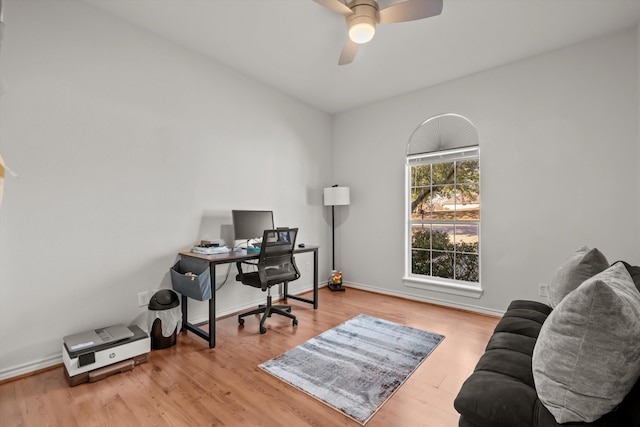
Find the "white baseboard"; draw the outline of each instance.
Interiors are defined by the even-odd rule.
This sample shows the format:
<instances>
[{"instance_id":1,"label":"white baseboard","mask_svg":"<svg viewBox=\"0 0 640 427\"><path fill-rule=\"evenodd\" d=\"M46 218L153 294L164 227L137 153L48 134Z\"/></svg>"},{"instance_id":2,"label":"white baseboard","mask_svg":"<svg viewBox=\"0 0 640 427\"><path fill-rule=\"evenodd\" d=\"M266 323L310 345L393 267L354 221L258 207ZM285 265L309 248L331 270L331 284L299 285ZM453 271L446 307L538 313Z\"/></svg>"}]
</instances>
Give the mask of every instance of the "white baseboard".
<instances>
[{"instance_id":1,"label":"white baseboard","mask_svg":"<svg viewBox=\"0 0 640 427\"><path fill-rule=\"evenodd\" d=\"M451 301L443 299L424 296L406 292L390 291L386 289L345 281L343 283L345 286L368 291L381 294L399 297L412 300L430 303L434 304L483 314L500 317L504 315L505 311L497 310L479 306Z\"/></svg>"},{"instance_id":2,"label":"white baseboard","mask_svg":"<svg viewBox=\"0 0 640 427\"><path fill-rule=\"evenodd\" d=\"M63 363L61 352L37 361L33 361L0 370L0 381L6 380L12 378L57 365Z\"/></svg>"}]
</instances>

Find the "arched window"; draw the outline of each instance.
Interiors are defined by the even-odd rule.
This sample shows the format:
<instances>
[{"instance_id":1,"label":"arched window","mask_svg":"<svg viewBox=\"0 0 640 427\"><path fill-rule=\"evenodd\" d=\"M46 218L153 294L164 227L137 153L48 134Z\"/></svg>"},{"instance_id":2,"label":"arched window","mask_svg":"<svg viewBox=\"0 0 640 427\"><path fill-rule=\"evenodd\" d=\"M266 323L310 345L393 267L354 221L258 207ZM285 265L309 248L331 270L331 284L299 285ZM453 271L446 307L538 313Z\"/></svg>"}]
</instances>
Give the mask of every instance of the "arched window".
<instances>
[{"instance_id":1,"label":"arched window","mask_svg":"<svg viewBox=\"0 0 640 427\"><path fill-rule=\"evenodd\" d=\"M407 218L407 248L405 280L413 284L434 285L448 293L451 289L466 290L480 289L480 154L478 136L475 126L466 118L456 114L443 114L428 119L415 130L410 139L407 148L406 176L407 200L406 206Z\"/></svg>"}]
</instances>

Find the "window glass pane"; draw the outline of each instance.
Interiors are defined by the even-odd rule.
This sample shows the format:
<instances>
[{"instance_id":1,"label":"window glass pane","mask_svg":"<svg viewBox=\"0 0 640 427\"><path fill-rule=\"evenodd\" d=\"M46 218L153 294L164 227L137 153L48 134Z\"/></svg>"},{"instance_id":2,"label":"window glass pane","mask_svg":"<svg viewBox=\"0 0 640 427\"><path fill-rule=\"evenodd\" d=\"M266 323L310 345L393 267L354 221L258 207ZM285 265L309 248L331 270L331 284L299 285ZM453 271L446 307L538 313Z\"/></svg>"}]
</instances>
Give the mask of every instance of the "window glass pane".
<instances>
[{"instance_id":1,"label":"window glass pane","mask_svg":"<svg viewBox=\"0 0 640 427\"><path fill-rule=\"evenodd\" d=\"M432 176L433 184L448 184L446 183L454 184L455 173L454 162L447 162L445 163L438 163L432 165Z\"/></svg>"},{"instance_id":2,"label":"window glass pane","mask_svg":"<svg viewBox=\"0 0 640 427\"><path fill-rule=\"evenodd\" d=\"M412 273L415 274L430 275L431 252L424 250L412 250Z\"/></svg>"},{"instance_id":3,"label":"window glass pane","mask_svg":"<svg viewBox=\"0 0 640 427\"><path fill-rule=\"evenodd\" d=\"M441 252L433 251L432 256L432 276L450 279L454 279L454 257L453 253L449 252Z\"/></svg>"},{"instance_id":4,"label":"window glass pane","mask_svg":"<svg viewBox=\"0 0 640 427\"><path fill-rule=\"evenodd\" d=\"M475 183L479 182L479 159L473 159L471 160L467 160L457 161L456 166L456 179L457 183Z\"/></svg>"},{"instance_id":5,"label":"window glass pane","mask_svg":"<svg viewBox=\"0 0 640 427\"><path fill-rule=\"evenodd\" d=\"M413 187L420 186L427 186L431 184L431 165L419 165L411 167L411 184Z\"/></svg>"},{"instance_id":6,"label":"window glass pane","mask_svg":"<svg viewBox=\"0 0 640 427\"><path fill-rule=\"evenodd\" d=\"M479 282L479 259L478 255L474 254L462 254L458 253L456 256L456 266L455 264L456 279L459 280L471 282Z\"/></svg>"},{"instance_id":7,"label":"window glass pane","mask_svg":"<svg viewBox=\"0 0 640 427\"><path fill-rule=\"evenodd\" d=\"M445 210L442 205L442 200L432 199L431 202L431 206L432 210L431 219L434 220L440 221L444 220L453 219L453 213Z\"/></svg>"},{"instance_id":8,"label":"window glass pane","mask_svg":"<svg viewBox=\"0 0 640 427\"><path fill-rule=\"evenodd\" d=\"M435 184L432 186L432 190L431 196L434 200L438 200L442 204L448 199L452 197L455 193L455 186L452 182L451 184L442 184L444 185Z\"/></svg>"},{"instance_id":9,"label":"window glass pane","mask_svg":"<svg viewBox=\"0 0 640 427\"><path fill-rule=\"evenodd\" d=\"M432 238L432 249L437 250L454 250L454 225L433 225Z\"/></svg>"},{"instance_id":10,"label":"window glass pane","mask_svg":"<svg viewBox=\"0 0 640 427\"><path fill-rule=\"evenodd\" d=\"M474 224L457 224L455 227L455 235L456 251L459 252L478 253L479 238L478 237L478 226Z\"/></svg>"},{"instance_id":11,"label":"window glass pane","mask_svg":"<svg viewBox=\"0 0 640 427\"><path fill-rule=\"evenodd\" d=\"M414 224L412 227L413 231L412 236L412 248L430 249L430 225L426 225Z\"/></svg>"},{"instance_id":12,"label":"window glass pane","mask_svg":"<svg viewBox=\"0 0 640 427\"><path fill-rule=\"evenodd\" d=\"M412 203L412 220L418 220L431 219L431 212L432 208L430 204L430 199L428 196L430 192L430 187L422 187L420 188L412 189L412 193L411 197Z\"/></svg>"},{"instance_id":13,"label":"window glass pane","mask_svg":"<svg viewBox=\"0 0 640 427\"><path fill-rule=\"evenodd\" d=\"M456 194L455 198L456 202L455 206L456 210L456 220L461 221L480 221L480 202L479 185L475 184L467 184L465 185L458 185L456 188Z\"/></svg>"},{"instance_id":14,"label":"window glass pane","mask_svg":"<svg viewBox=\"0 0 640 427\"><path fill-rule=\"evenodd\" d=\"M431 199L430 199L433 211L432 219L439 220L454 220L455 216L455 212L452 208L451 200L453 200L455 187L452 185L447 185L443 186L434 186L433 189Z\"/></svg>"}]
</instances>

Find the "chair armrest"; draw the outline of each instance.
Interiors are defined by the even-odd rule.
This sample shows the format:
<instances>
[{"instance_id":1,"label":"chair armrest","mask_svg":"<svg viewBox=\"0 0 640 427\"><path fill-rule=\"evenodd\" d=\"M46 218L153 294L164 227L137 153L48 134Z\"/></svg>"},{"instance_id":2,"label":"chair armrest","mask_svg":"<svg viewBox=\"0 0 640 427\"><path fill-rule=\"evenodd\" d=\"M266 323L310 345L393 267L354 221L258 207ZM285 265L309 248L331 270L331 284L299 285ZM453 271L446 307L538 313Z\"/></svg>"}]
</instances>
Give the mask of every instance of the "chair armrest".
<instances>
[{"instance_id":1,"label":"chair armrest","mask_svg":"<svg viewBox=\"0 0 640 427\"><path fill-rule=\"evenodd\" d=\"M256 268L257 264L256 262L246 261L237 261L236 264L237 269L238 273L236 276L236 280L238 281L242 281L242 277L243 277L245 272L242 269L242 264L250 265Z\"/></svg>"},{"instance_id":2,"label":"chair armrest","mask_svg":"<svg viewBox=\"0 0 640 427\"><path fill-rule=\"evenodd\" d=\"M236 262L236 265L238 273L236 276L236 280L238 281L242 281L242 278L244 273L242 269L242 263L244 262Z\"/></svg>"}]
</instances>

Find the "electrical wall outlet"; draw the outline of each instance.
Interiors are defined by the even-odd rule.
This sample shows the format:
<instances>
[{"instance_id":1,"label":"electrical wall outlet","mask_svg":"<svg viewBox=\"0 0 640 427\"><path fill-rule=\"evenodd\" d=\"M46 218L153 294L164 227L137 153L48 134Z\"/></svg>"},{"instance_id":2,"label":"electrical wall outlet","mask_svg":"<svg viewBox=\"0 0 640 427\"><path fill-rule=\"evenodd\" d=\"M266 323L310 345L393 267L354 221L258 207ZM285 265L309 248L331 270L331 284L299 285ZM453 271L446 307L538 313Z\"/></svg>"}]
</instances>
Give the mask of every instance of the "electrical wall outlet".
<instances>
[{"instance_id":1,"label":"electrical wall outlet","mask_svg":"<svg viewBox=\"0 0 640 427\"><path fill-rule=\"evenodd\" d=\"M546 297L548 296L549 289L549 285L547 284L540 284L539 287L539 296Z\"/></svg>"},{"instance_id":2,"label":"electrical wall outlet","mask_svg":"<svg viewBox=\"0 0 640 427\"><path fill-rule=\"evenodd\" d=\"M150 300L149 293L148 291L138 292L138 303L139 307L143 307L148 305Z\"/></svg>"}]
</instances>

